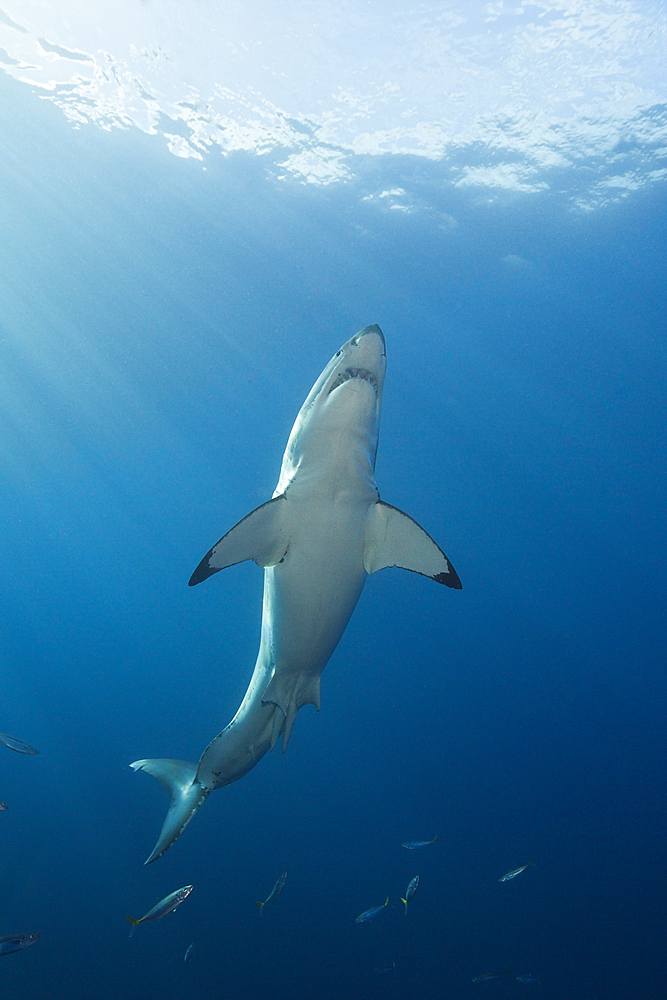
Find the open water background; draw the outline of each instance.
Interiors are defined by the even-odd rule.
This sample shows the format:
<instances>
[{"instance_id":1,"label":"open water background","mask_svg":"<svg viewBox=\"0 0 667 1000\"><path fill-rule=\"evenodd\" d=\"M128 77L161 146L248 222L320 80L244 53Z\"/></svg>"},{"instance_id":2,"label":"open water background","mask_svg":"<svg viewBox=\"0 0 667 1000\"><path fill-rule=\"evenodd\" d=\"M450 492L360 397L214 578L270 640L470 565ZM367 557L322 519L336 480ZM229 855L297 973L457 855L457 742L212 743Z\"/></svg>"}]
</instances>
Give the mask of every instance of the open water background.
<instances>
[{"instance_id":1,"label":"open water background","mask_svg":"<svg viewBox=\"0 0 667 1000\"><path fill-rule=\"evenodd\" d=\"M74 129L60 113L8 78L0 78L0 449L0 729L39 747L39 757L1 754L0 932L39 931L35 947L1 960L3 1000L170 1000L435 997L658 998L665 989L665 431L667 207L664 184L596 212L577 212L544 195L480 201L433 185L446 226L429 213L384 212L362 201L354 184L325 188L267 182L260 159L246 155L180 161L143 133ZM251 674L259 636L262 578L254 564L234 568L191 591L188 575L222 532L272 494L293 418L322 367L345 339L375 321L386 333L388 356L377 478L383 498L409 512L439 541L463 579L461 594L395 569L374 575L322 680L322 712L301 711L286 757L275 751L239 784L215 793L166 857L144 869L165 814L167 797L157 783L126 766L137 757L195 758L235 712ZM163 895L189 882L196 888L178 912L129 936L123 913L140 916ZM284 893L260 918L254 900L265 898L283 868L290 872ZM392 905L368 926L353 918L388 895ZM406 920L399 897L414 874L422 880ZM511 975L473 986L472 977L512 965ZM435 845L408 853L400 843L439 835ZM535 866L508 884L498 878L531 858ZM541 976L542 987L514 981L528 972ZM396 961L396 976L373 971Z\"/></svg>"}]
</instances>

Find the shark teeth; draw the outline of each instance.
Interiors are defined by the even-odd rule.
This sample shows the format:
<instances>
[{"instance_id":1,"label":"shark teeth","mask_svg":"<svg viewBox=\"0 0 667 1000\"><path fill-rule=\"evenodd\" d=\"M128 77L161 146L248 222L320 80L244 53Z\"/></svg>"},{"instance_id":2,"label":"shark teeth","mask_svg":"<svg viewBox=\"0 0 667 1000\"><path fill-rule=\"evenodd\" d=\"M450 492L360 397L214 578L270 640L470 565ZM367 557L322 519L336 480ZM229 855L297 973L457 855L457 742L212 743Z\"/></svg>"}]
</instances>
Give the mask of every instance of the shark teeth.
<instances>
[{"instance_id":1,"label":"shark teeth","mask_svg":"<svg viewBox=\"0 0 667 1000\"><path fill-rule=\"evenodd\" d=\"M376 376L371 372L363 368L348 368L341 372L331 386L329 394L341 385L352 379L361 379L369 382L377 392L378 388L378 381Z\"/></svg>"}]
</instances>

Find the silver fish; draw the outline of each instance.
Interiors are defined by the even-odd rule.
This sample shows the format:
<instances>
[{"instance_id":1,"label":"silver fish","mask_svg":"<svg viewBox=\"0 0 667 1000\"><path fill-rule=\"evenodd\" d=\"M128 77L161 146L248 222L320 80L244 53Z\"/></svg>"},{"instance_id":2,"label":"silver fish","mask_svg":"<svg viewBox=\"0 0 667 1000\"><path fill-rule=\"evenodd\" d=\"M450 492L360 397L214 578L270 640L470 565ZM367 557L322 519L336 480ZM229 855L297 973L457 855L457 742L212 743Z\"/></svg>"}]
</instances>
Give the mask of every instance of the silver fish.
<instances>
[{"instance_id":1,"label":"silver fish","mask_svg":"<svg viewBox=\"0 0 667 1000\"><path fill-rule=\"evenodd\" d=\"M173 910L183 902L193 889L193 885L188 885L177 890L166 896L144 915L140 918L133 918L126 915L125 919L129 921L132 925L132 929L130 932L130 938L139 923L145 922L159 919Z\"/></svg>"},{"instance_id":2,"label":"silver fish","mask_svg":"<svg viewBox=\"0 0 667 1000\"><path fill-rule=\"evenodd\" d=\"M415 876L409 883L406 890L406 894L405 898L401 897L401 901L405 904L405 915L407 916L408 903L413 897L419 885L419 876Z\"/></svg>"},{"instance_id":3,"label":"silver fish","mask_svg":"<svg viewBox=\"0 0 667 1000\"><path fill-rule=\"evenodd\" d=\"M389 897L387 897L385 903L379 906L374 907L367 910L357 917L355 921L357 923L361 923L369 921L383 910L389 903Z\"/></svg>"},{"instance_id":4,"label":"silver fish","mask_svg":"<svg viewBox=\"0 0 667 1000\"><path fill-rule=\"evenodd\" d=\"M401 846L409 850L413 850L425 847L435 842L437 838L437 833L432 840L422 841L405 842Z\"/></svg>"},{"instance_id":5,"label":"silver fish","mask_svg":"<svg viewBox=\"0 0 667 1000\"><path fill-rule=\"evenodd\" d=\"M507 970L503 970L495 973L485 973L477 976L472 979L472 983L478 983L487 982L500 977L507 975L511 972L511 964Z\"/></svg>"},{"instance_id":6,"label":"silver fish","mask_svg":"<svg viewBox=\"0 0 667 1000\"><path fill-rule=\"evenodd\" d=\"M10 954L23 949L35 943L40 936L35 933L30 934L24 934L8 935L0 937L0 956Z\"/></svg>"},{"instance_id":7,"label":"silver fish","mask_svg":"<svg viewBox=\"0 0 667 1000\"><path fill-rule=\"evenodd\" d=\"M504 882L512 880L534 863L531 860L526 864L514 870L509 871L499 879L500 882Z\"/></svg>"},{"instance_id":8,"label":"silver fish","mask_svg":"<svg viewBox=\"0 0 667 1000\"><path fill-rule=\"evenodd\" d=\"M260 908L260 916L263 912L264 906L269 902L277 898L283 890L287 877L287 871L284 871L276 881L271 891L265 901L257 901L257 904Z\"/></svg>"},{"instance_id":9,"label":"silver fish","mask_svg":"<svg viewBox=\"0 0 667 1000\"><path fill-rule=\"evenodd\" d=\"M4 744L6 747L16 752L28 755L36 755L40 752L30 745L9 735L0 733L0 743Z\"/></svg>"}]
</instances>

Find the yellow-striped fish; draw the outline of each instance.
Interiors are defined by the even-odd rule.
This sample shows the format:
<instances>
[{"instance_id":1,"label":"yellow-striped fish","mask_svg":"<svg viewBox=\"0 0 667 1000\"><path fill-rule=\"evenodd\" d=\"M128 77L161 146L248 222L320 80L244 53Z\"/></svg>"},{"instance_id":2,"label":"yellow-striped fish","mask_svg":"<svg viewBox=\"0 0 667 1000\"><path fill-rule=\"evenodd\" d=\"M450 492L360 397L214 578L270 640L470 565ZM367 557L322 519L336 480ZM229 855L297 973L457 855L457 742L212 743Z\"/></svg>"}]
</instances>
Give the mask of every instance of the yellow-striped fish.
<instances>
[{"instance_id":1,"label":"yellow-striped fish","mask_svg":"<svg viewBox=\"0 0 667 1000\"><path fill-rule=\"evenodd\" d=\"M504 882L509 881L513 879L533 864L532 860L526 864L514 870L509 871L499 879L500 882Z\"/></svg>"},{"instance_id":2,"label":"yellow-striped fish","mask_svg":"<svg viewBox=\"0 0 667 1000\"><path fill-rule=\"evenodd\" d=\"M355 920L356 923L361 923L369 921L383 910L389 903L389 897L387 897L385 903L379 906L373 907L365 911L359 916Z\"/></svg>"},{"instance_id":3,"label":"yellow-striped fish","mask_svg":"<svg viewBox=\"0 0 667 1000\"><path fill-rule=\"evenodd\" d=\"M265 901L257 901L257 904L260 908L260 916L263 912L263 909L266 904L279 896L283 889L287 878L287 871L284 871L276 881L271 891Z\"/></svg>"},{"instance_id":4,"label":"yellow-striped fish","mask_svg":"<svg viewBox=\"0 0 667 1000\"><path fill-rule=\"evenodd\" d=\"M159 919L179 906L187 897L193 889L193 885L188 885L177 890L166 896L144 915L140 918L133 918L126 915L125 919L129 921L132 925L132 930L129 932L131 937L137 925L141 923Z\"/></svg>"},{"instance_id":5,"label":"yellow-striped fish","mask_svg":"<svg viewBox=\"0 0 667 1000\"><path fill-rule=\"evenodd\" d=\"M419 885L419 876L415 876L409 883L406 890L406 894L405 898L401 897L401 901L405 904L405 915L407 916L408 903L413 897Z\"/></svg>"}]
</instances>

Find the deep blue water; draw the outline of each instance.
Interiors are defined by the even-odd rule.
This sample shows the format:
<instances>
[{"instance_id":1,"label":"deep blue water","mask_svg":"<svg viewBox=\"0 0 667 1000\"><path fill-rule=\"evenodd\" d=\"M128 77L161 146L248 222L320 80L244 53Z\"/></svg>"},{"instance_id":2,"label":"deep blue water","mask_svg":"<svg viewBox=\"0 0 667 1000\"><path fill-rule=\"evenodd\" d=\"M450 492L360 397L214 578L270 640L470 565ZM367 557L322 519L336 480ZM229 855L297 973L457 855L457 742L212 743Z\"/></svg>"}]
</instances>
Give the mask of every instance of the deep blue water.
<instances>
[{"instance_id":1,"label":"deep blue water","mask_svg":"<svg viewBox=\"0 0 667 1000\"><path fill-rule=\"evenodd\" d=\"M545 195L480 204L433 181L433 198L458 226L443 230L432 213L383 212L361 201L355 184L322 189L267 181L261 157L211 155L203 165L171 157L158 141L138 133L71 128L56 109L2 78L0 190L0 555L2 570L0 729L39 747L38 758L1 751L0 933L39 931L37 945L0 962L2 1000L301 998L651 998L664 996L665 776L665 445L667 204L664 185L592 213L579 213ZM236 711L252 671L259 637L262 574L253 563L235 567L191 591L188 576L222 532L272 494L292 421L315 379L341 342L369 323L381 324L389 355L376 479L384 499L408 511L439 541L462 578L461 594L396 569L373 575L322 681L322 711L302 710L286 756L276 750L240 783L215 793L166 857L144 868L167 808L158 783L126 766L138 757L195 758ZM176 914L129 934L123 914L141 915L163 895L189 882L196 888ZM264 898L284 867L290 872L285 890L260 919L255 900ZM367 165L381 185L384 172L425 170L408 161ZM388 895L389 909L362 927L353 918ZM406 920L400 898L415 873L422 881ZM481 985L471 978L512 965L512 974ZM498 877L531 859L535 866L505 885ZM403 840L439 838L421 852L406 852ZM521 985L515 975L538 974L543 985ZM396 961L396 976L373 971Z\"/></svg>"}]
</instances>

